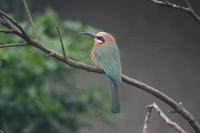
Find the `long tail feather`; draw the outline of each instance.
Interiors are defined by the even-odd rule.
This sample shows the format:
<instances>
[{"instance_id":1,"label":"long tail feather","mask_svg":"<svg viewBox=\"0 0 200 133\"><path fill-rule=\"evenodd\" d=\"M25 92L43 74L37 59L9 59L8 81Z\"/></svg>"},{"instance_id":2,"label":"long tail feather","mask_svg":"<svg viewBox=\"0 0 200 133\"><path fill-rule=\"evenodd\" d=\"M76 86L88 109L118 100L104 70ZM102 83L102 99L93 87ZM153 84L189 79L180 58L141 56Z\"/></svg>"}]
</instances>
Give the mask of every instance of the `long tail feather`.
<instances>
[{"instance_id":1,"label":"long tail feather","mask_svg":"<svg viewBox=\"0 0 200 133\"><path fill-rule=\"evenodd\" d=\"M110 90L111 100L111 111L114 113L119 113L120 112L120 108L119 95L119 85L114 82L110 77L109 79Z\"/></svg>"}]
</instances>

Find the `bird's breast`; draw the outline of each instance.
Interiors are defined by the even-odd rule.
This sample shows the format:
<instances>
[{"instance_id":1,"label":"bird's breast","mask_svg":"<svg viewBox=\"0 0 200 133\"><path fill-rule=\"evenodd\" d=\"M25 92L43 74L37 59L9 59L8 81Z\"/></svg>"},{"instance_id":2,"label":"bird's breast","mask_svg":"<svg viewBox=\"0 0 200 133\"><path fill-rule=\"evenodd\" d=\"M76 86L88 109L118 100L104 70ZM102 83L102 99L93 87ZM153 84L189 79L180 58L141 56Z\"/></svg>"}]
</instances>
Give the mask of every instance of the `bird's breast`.
<instances>
[{"instance_id":1,"label":"bird's breast","mask_svg":"<svg viewBox=\"0 0 200 133\"><path fill-rule=\"evenodd\" d=\"M96 47L95 45L92 49L91 54L91 58L94 63L97 67L98 68L99 68L99 64L97 60L95 49L96 49Z\"/></svg>"}]
</instances>

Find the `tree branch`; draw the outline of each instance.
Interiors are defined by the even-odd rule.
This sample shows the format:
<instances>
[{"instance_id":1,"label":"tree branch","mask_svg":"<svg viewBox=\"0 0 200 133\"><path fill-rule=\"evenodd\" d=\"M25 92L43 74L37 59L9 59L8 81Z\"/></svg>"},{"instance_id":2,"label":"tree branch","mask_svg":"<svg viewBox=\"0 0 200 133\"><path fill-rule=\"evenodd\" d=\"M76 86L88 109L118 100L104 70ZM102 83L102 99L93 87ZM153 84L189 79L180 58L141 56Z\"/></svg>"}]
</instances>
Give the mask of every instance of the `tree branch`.
<instances>
[{"instance_id":1,"label":"tree branch","mask_svg":"<svg viewBox=\"0 0 200 133\"><path fill-rule=\"evenodd\" d=\"M188 13L194 18L196 19L199 24L200 22L200 17L193 9L191 5L188 0L185 0L185 1L187 5L187 7L181 5L177 5L166 0L162 1L163 0L149 0L152 2L160 6L164 6L170 8L171 8L182 11Z\"/></svg>"},{"instance_id":2,"label":"tree branch","mask_svg":"<svg viewBox=\"0 0 200 133\"><path fill-rule=\"evenodd\" d=\"M15 31L12 29L0 29L0 32L5 33L15 34Z\"/></svg>"},{"instance_id":3,"label":"tree branch","mask_svg":"<svg viewBox=\"0 0 200 133\"><path fill-rule=\"evenodd\" d=\"M15 47L27 46L31 46L26 44L28 43L13 43L11 44L6 44L0 45L0 48L4 48Z\"/></svg>"},{"instance_id":4,"label":"tree branch","mask_svg":"<svg viewBox=\"0 0 200 133\"><path fill-rule=\"evenodd\" d=\"M146 112L145 117L143 129L142 133L149 133L149 129L148 131L150 123L150 118L152 113L152 109L154 108L146 108Z\"/></svg>"},{"instance_id":5,"label":"tree branch","mask_svg":"<svg viewBox=\"0 0 200 133\"><path fill-rule=\"evenodd\" d=\"M26 0L22 0L26 10L28 17L29 20L31 24L32 28L32 30L34 38L38 38L37 37L35 26L33 22L33 20L29 9L27 4Z\"/></svg>"},{"instance_id":6,"label":"tree branch","mask_svg":"<svg viewBox=\"0 0 200 133\"><path fill-rule=\"evenodd\" d=\"M12 27L14 32L15 30L15 34L16 34L22 38L30 39L29 38L29 37L23 29L15 20L10 17L9 16L9 15L5 13L1 10L0 11L0 16L1 16L9 21L15 26L17 27L17 30L12 26L8 23L7 24L11 29Z\"/></svg>"},{"instance_id":7,"label":"tree branch","mask_svg":"<svg viewBox=\"0 0 200 133\"><path fill-rule=\"evenodd\" d=\"M188 110L171 98L157 89L149 85L135 79L127 76L123 74L122 76L122 80L126 83L136 87L137 88L145 91L160 99L160 100L164 102L170 106L187 121L196 132L196 133L200 133L200 127L198 123L193 116ZM100 73L104 73L103 70L100 70L93 66L71 59L68 57L67 59L63 56L49 48L41 42L33 39L28 36L27 35L21 26L6 14L2 11L0 9L0 15L2 15L4 16L20 29L20 32L21 30L22 34L15 34L17 35L27 42L27 43L36 48L40 50L45 54L49 55L55 59L71 66L72 67L73 67L84 70L89 72Z\"/></svg>"},{"instance_id":8,"label":"tree branch","mask_svg":"<svg viewBox=\"0 0 200 133\"><path fill-rule=\"evenodd\" d=\"M185 0L185 1L188 6L188 8L189 8L194 11L193 8L188 0Z\"/></svg>"},{"instance_id":9,"label":"tree branch","mask_svg":"<svg viewBox=\"0 0 200 133\"><path fill-rule=\"evenodd\" d=\"M169 119L165 114L158 106L156 103L153 103L153 104L146 106L146 112L144 124L143 131L143 133L148 133L149 123L150 125L150 119L152 112L153 109L156 111L161 118L162 119L166 122L167 125L173 128L180 133L187 133L185 130L176 123Z\"/></svg>"},{"instance_id":10,"label":"tree branch","mask_svg":"<svg viewBox=\"0 0 200 133\"><path fill-rule=\"evenodd\" d=\"M61 33L58 26L56 26L58 34L60 39L60 43L62 48L63 55L65 58L66 60L67 58L65 52L65 50L62 38Z\"/></svg>"}]
</instances>

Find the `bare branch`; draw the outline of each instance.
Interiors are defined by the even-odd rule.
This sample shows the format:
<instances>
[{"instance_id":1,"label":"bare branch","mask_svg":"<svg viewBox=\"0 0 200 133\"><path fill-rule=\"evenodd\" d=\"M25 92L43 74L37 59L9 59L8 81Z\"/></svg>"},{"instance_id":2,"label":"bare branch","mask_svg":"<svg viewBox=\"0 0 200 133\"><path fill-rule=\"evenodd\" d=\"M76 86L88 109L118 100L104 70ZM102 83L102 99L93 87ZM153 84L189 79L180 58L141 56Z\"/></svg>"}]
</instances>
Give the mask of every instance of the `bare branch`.
<instances>
[{"instance_id":1,"label":"bare branch","mask_svg":"<svg viewBox=\"0 0 200 133\"><path fill-rule=\"evenodd\" d=\"M156 103L153 103L153 104L146 106L146 112L144 125L143 129L143 133L148 133L149 123L150 125L150 119L152 112L153 109L156 111L161 118L162 119L164 120L169 127L173 128L180 133L187 133L186 131L175 122L174 122L167 117L164 112L160 109Z\"/></svg>"},{"instance_id":2,"label":"bare branch","mask_svg":"<svg viewBox=\"0 0 200 133\"><path fill-rule=\"evenodd\" d=\"M7 21L4 17L0 16L0 24L4 25L5 23L6 25Z\"/></svg>"},{"instance_id":3,"label":"bare branch","mask_svg":"<svg viewBox=\"0 0 200 133\"><path fill-rule=\"evenodd\" d=\"M29 38L25 31L23 30L23 28L13 19L7 15L9 15L3 12L2 10L0 10L0 16L4 17L8 20L19 29L19 31L17 30L14 31L17 32L16 34L20 35L20 38L21 36L24 36L24 38L27 38L28 39ZM19 32L20 31L20 32Z\"/></svg>"},{"instance_id":4,"label":"bare branch","mask_svg":"<svg viewBox=\"0 0 200 133\"><path fill-rule=\"evenodd\" d=\"M162 1L160 0L149 0L155 3L156 4L161 5L159 6L164 6L176 9L188 12L189 10L190 12L190 8L178 5L175 4L167 1L167 0Z\"/></svg>"},{"instance_id":5,"label":"bare branch","mask_svg":"<svg viewBox=\"0 0 200 133\"><path fill-rule=\"evenodd\" d=\"M37 37L35 26L31 15L30 10L29 11L28 5L26 1L27 0L22 0L26 10L28 17L32 27L32 30L34 38L38 38Z\"/></svg>"},{"instance_id":6,"label":"bare branch","mask_svg":"<svg viewBox=\"0 0 200 133\"><path fill-rule=\"evenodd\" d=\"M143 132L141 133L148 133L149 132L148 128L149 130L150 118L152 113L152 109L154 108L146 108L145 120L144 121Z\"/></svg>"},{"instance_id":7,"label":"bare branch","mask_svg":"<svg viewBox=\"0 0 200 133\"><path fill-rule=\"evenodd\" d=\"M181 5L177 5L166 0L163 1L159 0L149 0L152 1L154 3L158 5L167 7L175 9L186 12L187 13L188 13L198 21L199 24L200 22L200 16L198 15L197 14L193 9L191 5L188 0L185 0L187 4L188 7L183 6Z\"/></svg>"},{"instance_id":8,"label":"bare branch","mask_svg":"<svg viewBox=\"0 0 200 133\"><path fill-rule=\"evenodd\" d=\"M67 58L65 52L65 50L62 38L61 33L58 26L56 26L58 34L60 39L60 43L62 48L63 55L65 58L66 60Z\"/></svg>"},{"instance_id":9,"label":"bare branch","mask_svg":"<svg viewBox=\"0 0 200 133\"><path fill-rule=\"evenodd\" d=\"M0 32L7 34L15 34L23 39L24 38L26 38L20 33L22 32L19 32L15 27L14 29L11 25L10 27L12 27L12 29L0 29Z\"/></svg>"},{"instance_id":10,"label":"bare branch","mask_svg":"<svg viewBox=\"0 0 200 133\"><path fill-rule=\"evenodd\" d=\"M191 10L194 11L193 8L188 0L185 0L186 3Z\"/></svg>"},{"instance_id":11,"label":"bare branch","mask_svg":"<svg viewBox=\"0 0 200 133\"><path fill-rule=\"evenodd\" d=\"M170 106L186 120L196 132L196 133L200 133L200 126L191 113L182 105L181 105L171 98L157 89L149 85L135 79L127 76L123 74L122 77L123 82L124 82L131 85L136 87L137 88L145 91L158 98ZM0 16L2 13L4 17L5 16L17 25L19 29L25 33L25 35L17 34L19 36L23 39L29 44L40 50L47 55L51 56L52 57L58 61L60 61L73 67L84 70L89 72L100 73L104 73L103 70L100 70L93 66L80 62L74 60L69 58L69 56L67 59L63 56L59 54L51 49L47 47L41 42L37 40L35 40L31 38L26 34L21 26L6 14L0 10Z\"/></svg>"},{"instance_id":12,"label":"bare branch","mask_svg":"<svg viewBox=\"0 0 200 133\"><path fill-rule=\"evenodd\" d=\"M0 29L0 32L7 33L15 34L15 31L12 29Z\"/></svg>"},{"instance_id":13,"label":"bare branch","mask_svg":"<svg viewBox=\"0 0 200 133\"><path fill-rule=\"evenodd\" d=\"M6 44L0 45L0 48L4 48L15 47L27 46L31 46L26 44L28 43L24 42L26 43L18 43Z\"/></svg>"}]
</instances>

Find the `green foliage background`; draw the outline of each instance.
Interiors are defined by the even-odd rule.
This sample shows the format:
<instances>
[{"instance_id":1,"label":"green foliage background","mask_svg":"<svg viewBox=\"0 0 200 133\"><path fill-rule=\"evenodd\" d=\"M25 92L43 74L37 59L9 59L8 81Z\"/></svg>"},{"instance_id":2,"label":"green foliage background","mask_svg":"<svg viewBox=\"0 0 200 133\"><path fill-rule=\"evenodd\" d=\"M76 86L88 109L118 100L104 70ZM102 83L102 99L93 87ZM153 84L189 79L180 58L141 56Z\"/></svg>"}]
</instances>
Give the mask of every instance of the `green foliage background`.
<instances>
[{"instance_id":1,"label":"green foliage background","mask_svg":"<svg viewBox=\"0 0 200 133\"><path fill-rule=\"evenodd\" d=\"M38 50L29 46L21 47L0 49L0 129L7 133L65 133L78 132L81 127L91 124L91 120L94 118L109 118L109 109L106 103L106 98L107 94L103 88L98 86L93 86L86 88L77 88L76 83L73 78L79 76L79 72L65 64L61 63L42 53ZM49 47L62 54L58 36L55 27L57 25L62 28L62 34L67 54L71 57L89 63L89 53L92 46L92 40L85 38L80 39L77 34L81 31L88 31L95 32L96 30L89 26L83 26L80 22L65 20L67 21L60 21L56 13L49 9L45 11L45 13L34 17L37 33L39 40ZM18 42L24 41L13 35L8 35L1 33L0 36L0 44ZM21 22L21 24L29 33L31 35L31 30L29 22Z\"/></svg>"}]
</instances>

